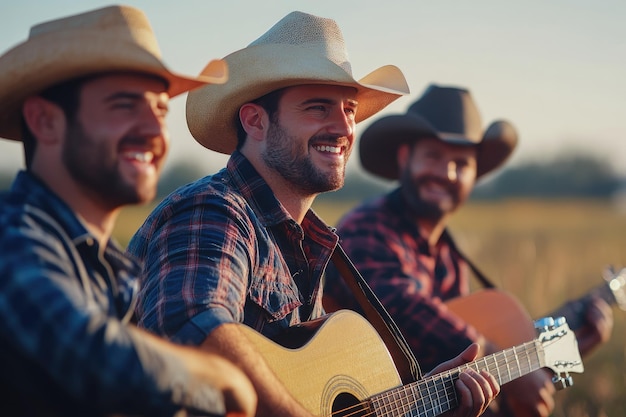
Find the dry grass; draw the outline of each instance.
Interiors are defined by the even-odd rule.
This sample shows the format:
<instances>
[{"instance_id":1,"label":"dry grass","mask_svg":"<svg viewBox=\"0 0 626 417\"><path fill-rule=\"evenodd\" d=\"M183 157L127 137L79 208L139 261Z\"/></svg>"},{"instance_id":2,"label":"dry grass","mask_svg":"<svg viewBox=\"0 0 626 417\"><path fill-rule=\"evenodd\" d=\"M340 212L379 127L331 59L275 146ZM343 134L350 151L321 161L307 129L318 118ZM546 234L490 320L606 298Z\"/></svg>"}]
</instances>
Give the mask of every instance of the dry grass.
<instances>
[{"instance_id":1,"label":"dry grass","mask_svg":"<svg viewBox=\"0 0 626 417\"><path fill-rule=\"evenodd\" d=\"M533 317L540 317L570 299L579 297L602 282L601 274L605 265L612 264L617 267L626 266L626 213L607 203L588 201L567 201L551 202L506 200L502 202L471 203L456 214L451 223L451 230L460 246L498 286L511 292L519 298ZM585 374L574 376L575 385L557 394L557 407L553 416L583 417L626 416L626 401L622 396L626 389L626 312L614 308L615 326L611 341L585 359ZM123 212L116 231L116 236L123 245L146 217L148 208L131 208ZM331 204L321 203L315 206L316 212L330 224L335 224L341 215L352 207L352 203Z\"/></svg>"}]
</instances>

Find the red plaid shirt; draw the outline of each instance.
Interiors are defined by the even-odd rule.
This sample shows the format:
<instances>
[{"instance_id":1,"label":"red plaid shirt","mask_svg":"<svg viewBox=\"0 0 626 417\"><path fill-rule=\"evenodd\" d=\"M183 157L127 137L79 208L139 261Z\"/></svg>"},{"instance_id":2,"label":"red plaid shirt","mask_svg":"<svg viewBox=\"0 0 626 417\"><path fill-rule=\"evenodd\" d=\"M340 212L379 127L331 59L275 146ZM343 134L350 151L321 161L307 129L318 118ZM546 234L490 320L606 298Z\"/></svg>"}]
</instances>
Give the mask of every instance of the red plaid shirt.
<instances>
[{"instance_id":1,"label":"red plaid shirt","mask_svg":"<svg viewBox=\"0 0 626 417\"><path fill-rule=\"evenodd\" d=\"M447 308L443 301L469 293L469 266L451 246L449 235L445 234L435 247L429 247L428 243L420 234L416 224L407 212L400 191L396 190L389 194L358 207L343 218L338 225L338 233L345 251L391 315L405 336L423 370L430 370L436 365L457 355L479 336L476 330ZM348 289L334 267L330 264L327 270L324 294L343 308L358 309Z\"/></svg>"},{"instance_id":2,"label":"red plaid shirt","mask_svg":"<svg viewBox=\"0 0 626 417\"><path fill-rule=\"evenodd\" d=\"M310 209L300 225L287 213L267 184L241 152L235 151L231 156L225 169L180 188L163 200L148 217L129 243L128 251L144 263L144 273L137 311L139 325L180 342L199 345L218 326L224 323L244 323L269 338L277 336L287 327L321 316L323 312L320 287L324 269L338 241L337 235Z\"/></svg>"}]
</instances>

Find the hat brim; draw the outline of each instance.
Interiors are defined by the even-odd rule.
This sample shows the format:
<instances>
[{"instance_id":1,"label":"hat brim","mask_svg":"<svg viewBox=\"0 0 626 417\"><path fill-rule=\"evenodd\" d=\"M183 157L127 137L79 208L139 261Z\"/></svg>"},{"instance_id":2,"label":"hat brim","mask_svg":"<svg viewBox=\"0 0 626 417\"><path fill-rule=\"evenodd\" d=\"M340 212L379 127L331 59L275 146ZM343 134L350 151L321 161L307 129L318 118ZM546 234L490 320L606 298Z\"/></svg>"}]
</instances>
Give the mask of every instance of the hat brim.
<instances>
[{"instance_id":1,"label":"hat brim","mask_svg":"<svg viewBox=\"0 0 626 417\"><path fill-rule=\"evenodd\" d=\"M518 138L515 129L509 122L501 120L493 122L485 132L482 141L478 143L457 135L446 134L445 132L439 132L425 119L415 114L403 114L383 117L370 125L362 134L359 140L359 151L361 164L365 170L377 176L391 180L399 179L399 170L397 162L397 148L404 143L412 143L420 139L429 138L437 139L454 145L465 146L477 146L477 179L501 165L512 153L517 143Z\"/></svg>"},{"instance_id":2,"label":"hat brim","mask_svg":"<svg viewBox=\"0 0 626 417\"><path fill-rule=\"evenodd\" d=\"M516 130L512 124L504 120L498 120L491 123L484 133L482 141L478 144L477 177L480 177L492 171L500 166L510 157L517 145L518 139L518 135Z\"/></svg>"},{"instance_id":3,"label":"hat brim","mask_svg":"<svg viewBox=\"0 0 626 417\"><path fill-rule=\"evenodd\" d=\"M144 48L139 43L121 42L118 37L110 36L104 31L81 31L79 35L67 31L27 40L5 53L0 59L0 137L21 141L21 105L26 98L60 82L87 75L111 72L133 72L150 74L162 78L168 82L168 94L172 97L209 83L224 83L228 78L227 65L222 61L212 61L203 71L200 76L194 77L178 74L169 70L159 58Z\"/></svg>"},{"instance_id":4,"label":"hat brim","mask_svg":"<svg viewBox=\"0 0 626 417\"><path fill-rule=\"evenodd\" d=\"M190 93L187 98L186 111L188 126L193 137L206 148L228 155L235 150L237 143L236 118L242 105L278 89L297 85L314 84L337 85L354 87L357 91L358 110L356 117L357 123L372 116L398 98L410 92L403 74L397 67L389 65L377 69L358 81L342 68L328 59L322 59L301 46L287 45L265 44L246 47L224 58L230 70L229 82L222 85L207 85Z\"/></svg>"}]
</instances>

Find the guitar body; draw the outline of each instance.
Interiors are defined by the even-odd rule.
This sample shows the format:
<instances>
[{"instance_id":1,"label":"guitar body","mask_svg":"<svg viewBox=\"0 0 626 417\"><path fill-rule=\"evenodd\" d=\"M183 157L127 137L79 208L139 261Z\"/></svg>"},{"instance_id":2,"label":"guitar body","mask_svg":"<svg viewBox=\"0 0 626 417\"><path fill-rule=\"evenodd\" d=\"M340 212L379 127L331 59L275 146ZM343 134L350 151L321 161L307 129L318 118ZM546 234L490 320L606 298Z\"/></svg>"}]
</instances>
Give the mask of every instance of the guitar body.
<instances>
[{"instance_id":1,"label":"guitar body","mask_svg":"<svg viewBox=\"0 0 626 417\"><path fill-rule=\"evenodd\" d=\"M519 301L511 295L501 290L491 289L483 289L464 297L459 297L445 302L451 311L458 315L484 335L491 341L501 348L509 347L536 338L533 321ZM618 273L608 268L604 273L605 283L594 288L578 299L565 304L549 314L550 317L565 317L571 330L576 330L584 325L584 310L591 297L598 297L604 300L610 305L616 305L621 309L626 311L626 268L622 268Z\"/></svg>"},{"instance_id":2,"label":"guitar body","mask_svg":"<svg viewBox=\"0 0 626 417\"><path fill-rule=\"evenodd\" d=\"M434 417L454 408L459 404L454 384L463 370L470 368L476 371L485 370L491 373L501 385L541 368L549 368L569 386L569 372L584 372L574 335L565 323L544 328L537 339L493 354L455 368L403 385L392 359L382 339L366 319L353 311L341 310L321 319L290 328L282 335L280 344L268 339L248 327L242 325L241 329L291 395L315 416L338 417L395 416Z\"/></svg>"},{"instance_id":3,"label":"guitar body","mask_svg":"<svg viewBox=\"0 0 626 417\"><path fill-rule=\"evenodd\" d=\"M502 349L532 340L536 337L533 321L523 306L515 297L501 290L485 289L474 292L470 295L449 300L445 303L449 309L474 327L489 340Z\"/></svg>"},{"instance_id":4,"label":"guitar body","mask_svg":"<svg viewBox=\"0 0 626 417\"><path fill-rule=\"evenodd\" d=\"M342 410L373 395L403 385L393 361L381 338L370 324L356 312L341 310L327 317L311 336L315 336L298 348L286 348L262 336L245 325L242 329L292 395L310 412L318 416L331 416L333 409ZM304 324L295 330L300 333L309 324ZM297 339L302 339L302 335L298 334Z\"/></svg>"}]
</instances>

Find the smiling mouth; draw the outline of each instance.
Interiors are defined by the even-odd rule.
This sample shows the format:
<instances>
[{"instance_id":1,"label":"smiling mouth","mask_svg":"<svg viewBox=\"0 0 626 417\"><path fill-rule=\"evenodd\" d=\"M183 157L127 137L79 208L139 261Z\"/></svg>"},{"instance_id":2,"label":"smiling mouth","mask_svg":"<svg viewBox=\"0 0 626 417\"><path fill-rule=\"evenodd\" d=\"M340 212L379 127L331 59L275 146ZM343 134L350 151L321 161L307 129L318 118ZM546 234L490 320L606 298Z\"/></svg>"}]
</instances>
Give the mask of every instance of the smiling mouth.
<instances>
[{"instance_id":1,"label":"smiling mouth","mask_svg":"<svg viewBox=\"0 0 626 417\"><path fill-rule=\"evenodd\" d=\"M149 151L126 151L122 154L125 159L132 160L142 163L151 163L155 158L154 152Z\"/></svg>"},{"instance_id":2,"label":"smiling mouth","mask_svg":"<svg viewBox=\"0 0 626 417\"><path fill-rule=\"evenodd\" d=\"M320 145L314 145L314 149L320 152L323 152L340 155L343 151L343 147L341 146Z\"/></svg>"}]
</instances>

